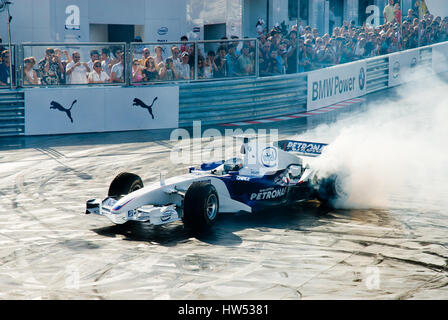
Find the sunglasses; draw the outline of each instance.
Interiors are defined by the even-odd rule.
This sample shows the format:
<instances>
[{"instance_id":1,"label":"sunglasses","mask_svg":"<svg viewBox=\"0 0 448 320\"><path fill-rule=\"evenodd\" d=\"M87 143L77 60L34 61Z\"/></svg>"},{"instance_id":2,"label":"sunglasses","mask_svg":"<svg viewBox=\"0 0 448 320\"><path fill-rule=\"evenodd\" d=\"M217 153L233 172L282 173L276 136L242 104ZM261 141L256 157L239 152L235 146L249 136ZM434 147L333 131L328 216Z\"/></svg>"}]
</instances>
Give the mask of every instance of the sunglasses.
<instances>
[{"instance_id":1,"label":"sunglasses","mask_svg":"<svg viewBox=\"0 0 448 320\"><path fill-rule=\"evenodd\" d=\"M101 65L100 64L96 64L96 65L93 66L95 67L101 67Z\"/></svg>"}]
</instances>

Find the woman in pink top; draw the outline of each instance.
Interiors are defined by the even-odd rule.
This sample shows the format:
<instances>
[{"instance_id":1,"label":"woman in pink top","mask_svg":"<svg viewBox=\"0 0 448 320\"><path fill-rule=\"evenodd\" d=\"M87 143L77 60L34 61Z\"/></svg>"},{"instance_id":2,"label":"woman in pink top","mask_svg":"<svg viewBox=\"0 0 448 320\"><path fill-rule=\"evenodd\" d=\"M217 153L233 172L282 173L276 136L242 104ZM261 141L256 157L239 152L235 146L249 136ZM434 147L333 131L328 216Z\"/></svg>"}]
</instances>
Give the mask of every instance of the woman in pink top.
<instances>
[{"instance_id":1,"label":"woman in pink top","mask_svg":"<svg viewBox=\"0 0 448 320\"><path fill-rule=\"evenodd\" d=\"M136 83L137 82L141 82L143 79L142 68L138 60L136 59L133 60L132 69L132 82Z\"/></svg>"}]
</instances>

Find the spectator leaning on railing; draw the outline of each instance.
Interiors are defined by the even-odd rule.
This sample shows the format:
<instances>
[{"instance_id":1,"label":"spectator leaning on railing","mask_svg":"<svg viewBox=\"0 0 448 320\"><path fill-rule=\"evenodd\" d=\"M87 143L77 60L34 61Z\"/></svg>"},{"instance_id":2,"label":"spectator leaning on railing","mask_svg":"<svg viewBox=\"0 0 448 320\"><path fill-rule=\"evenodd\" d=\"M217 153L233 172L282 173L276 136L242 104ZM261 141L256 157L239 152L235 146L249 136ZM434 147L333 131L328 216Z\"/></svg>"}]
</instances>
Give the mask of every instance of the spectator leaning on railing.
<instances>
[{"instance_id":1,"label":"spectator leaning on railing","mask_svg":"<svg viewBox=\"0 0 448 320\"><path fill-rule=\"evenodd\" d=\"M41 83L44 85L56 85L60 84L61 75L64 71L64 67L61 62L60 58L56 55L54 49L50 48L46 48L45 57L40 61L38 65L38 69L39 75L41 79Z\"/></svg>"},{"instance_id":2,"label":"spectator leaning on railing","mask_svg":"<svg viewBox=\"0 0 448 320\"><path fill-rule=\"evenodd\" d=\"M102 70L103 71L110 77L110 69L109 65L111 61L109 48L102 48L100 58Z\"/></svg>"},{"instance_id":3,"label":"spectator leaning on railing","mask_svg":"<svg viewBox=\"0 0 448 320\"><path fill-rule=\"evenodd\" d=\"M143 78L142 67L140 64L138 59L134 59L132 65L132 82L139 82L143 81Z\"/></svg>"},{"instance_id":4,"label":"spectator leaning on railing","mask_svg":"<svg viewBox=\"0 0 448 320\"><path fill-rule=\"evenodd\" d=\"M90 59L88 63L87 64L90 70L93 70L93 66L94 62L100 59L100 55L99 51L94 49L90 51Z\"/></svg>"},{"instance_id":5,"label":"spectator leaning on railing","mask_svg":"<svg viewBox=\"0 0 448 320\"><path fill-rule=\"evenodd\" d=\"M87 84L88 82L87 76L91 69L89 67L87 63L81 61L81 57L79 51L74 51L72 54L73 61L67 64L66 68L67 84Z\"/></svg>"},{"instance_id":6,"label":"spectator leaning on railing","mask_svg":"<svg viewBox=\"0 0 448 320\"><path fill-rule=\"evenodd\" d=\"M180 80L187 80L191 79L191 69L189 63L189 55L187 51L184 51L181 55L181 63L178 67L177 72Z\"/></svg>"},{"instance_id":7,"label":"spectator leaning on railing","mask_svg":"<svg viewBox=\"0 0 448 320\"><path fill-rule=\"evenodd\" d=\"M37 73L33 68L36 63L36 59L33 57L29 57L24 59L24 84L27 85L36 85L40 84L40 81L37 75Z\"/></svg>"},{"instance_id":8,"label":"spectator leaning on railing","mask_svg":"<svg viewBox=\"0 0 448 320\"><path fill-rule=\"evenodd\" d=\"M88 74L88 83L105 83L109 82L110 78L105 71L102 70L102 65L100 60L95 60L92 65L92 67L93 71Z\"/></svg>"},{"instance_id":9,"label":"spectator leaning on railing","mask_svg":"<svg viewBox=\"0 0 448 320\"><path fill-rule=\"evenodd\" d=\"M153 57L148 57L146 60L144 65L145 67L142 72L143 76L143 81L155 81L159 80L158 70L156 67L155 62Z\"/></svg>"},{"instance_id":10,"label":"spectator leaning on railing","mask_svg":"<svg viewBox=\"0 0 448 320\"><path fill-rule=\"evenodd\" d=\"M172 59L168 58L165 63L160 63L159 76L161 80L170 81L177 80L178 76L176 70L174 66L174 63Z\"/></svg>"}]
</instances>

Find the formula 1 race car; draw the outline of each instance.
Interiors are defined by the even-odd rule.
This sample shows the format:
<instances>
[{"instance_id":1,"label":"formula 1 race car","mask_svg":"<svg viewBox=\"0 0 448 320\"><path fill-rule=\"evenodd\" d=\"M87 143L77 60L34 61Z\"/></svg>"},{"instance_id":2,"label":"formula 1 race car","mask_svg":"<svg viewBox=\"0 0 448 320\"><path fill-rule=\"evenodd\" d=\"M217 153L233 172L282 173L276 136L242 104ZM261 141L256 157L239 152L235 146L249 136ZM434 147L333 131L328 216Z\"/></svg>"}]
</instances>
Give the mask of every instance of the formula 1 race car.
<instances>
[{"instance_id":1,"label":"formula 1 race car","mask_svg":"<svg viewBox=\"0 0 448 320\"><path fill-rule=\"evenodd\" d=\"M157 182L145 187L140 177L132 173L123 172L116 176L110 185L107 198L103 200L92 199L87 201L86 214L103 215L116 224L122 224L128 221L148 222L154 225L159 225L181 220L188 229L199 231L211 226L216 220L219 213L254 212L287 205L307 200L317 199L326 204L332 204L336 199L347 197L336 174L321 177L308 165L304 166L302 156L319 156L326 144L300 141L284 140L271 145L264 145L260 147L256 143L245 138L241 148L241 158L233 158L229 160L202 164L199 168L190 167L190 173Z\"/></svg>"}]
</instances>

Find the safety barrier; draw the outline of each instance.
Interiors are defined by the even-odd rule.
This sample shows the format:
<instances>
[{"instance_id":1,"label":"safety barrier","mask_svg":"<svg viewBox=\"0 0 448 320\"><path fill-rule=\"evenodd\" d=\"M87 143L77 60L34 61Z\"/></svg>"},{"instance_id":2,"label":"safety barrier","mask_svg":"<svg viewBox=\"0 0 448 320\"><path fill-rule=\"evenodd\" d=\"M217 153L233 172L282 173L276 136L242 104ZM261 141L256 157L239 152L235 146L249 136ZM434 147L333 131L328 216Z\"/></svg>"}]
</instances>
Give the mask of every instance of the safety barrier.
<instances>
[{"instance_id":1,"label":"safety barrier","mask_svg":"<svg viewBox=\"0 0 448 320\"><path fill-rule=\"evenodd\" d=\"M218 81L199 81L153 85L148 86L144 84L137 87L143 90L151 88L161 90L171 87L179 88L176 95L178 110L175 115L179 127L191 127L193 120L200 120L205 125L209 125L275 117L317 109L352 98L386 89L413 80L411 76L417 66L424 69L427 74L448 72L448 42L358 61L316 71L305 73L264 77L251 77ZM53 134L75 132L96 132L94 128L71 131L61 127L54 131L49 130L44 133L36 129L34 132L29 124L33 122L33 115L37 109L27 104L27 91L40 90L52 90L52 99L64 101L63 106L70 106L75 97L67 97L62 94L63 88L32 88L0 91L0 136L31 134ZM106 109L106 105L117 103L106 99L110 90L116 93L125 90L126 94L123 100L127 104L121 109L120 123L121 129L104 125L102 131L133 130L143 130L149 127L153 128L152 123L145 110L159 93L144 94L143 104L131 104L132 99L138 96L133 94L132 87L113 86L105 89L104 101L100 99L99 103ZM148 123L139 127L130 122L131 116L126 113L133 109L143 111ZM94 87L74 87L72 91L82 96L82 91ZM49 102L39 103L42 110L49 109ZM155 110L160 111L161 99L155 103ZM311 105L310 98L314 95L320 96ZM48 116L61 115L61 112L51 111ZM79 99L74 112L81 112L79 108L81 101ZM30 109L34 112L25 112ZM49 117L47 122L52 122ZM157 121L153 123L157 126Z\"/></svg>"},{"instance_id":2,"label":"safety barrier","mask_svg":"<svg viewBox=\"0 0 448 320\"><path fill-rule=\"evenodd\" d=\"M379 58L371 59L367 60L367 71L366 73L367 93L371 93L388 88L389 76L389 61L388 57Z\"/></svg>"},{"instance_id":3,"label":"safety barrier","mask_svg":"<svg viewBox=\"0 0 448 320\"><path fill-rule=\"evenodd\" d=\"M289 113L306 111L306 96L307 88L306 75L297 74L295 75L276 76L254 79L247 79L208 83L210 82L184 84L180 85L179 98L179 126L190 126L193 120L201 120L205 125L281 115Z\"/></svg>"},{"instance_id":4,"label":"safety barrier","mask_svg":"<svg viewBox=\"0 0 448 320\"><path fill-rule=\"evenodd\" d=\"M0 136L17 136L24 135L25 131L25 117L24 96L23 92L15 91L11 91L0 91Z\"/></svg>"}]
</instances>

